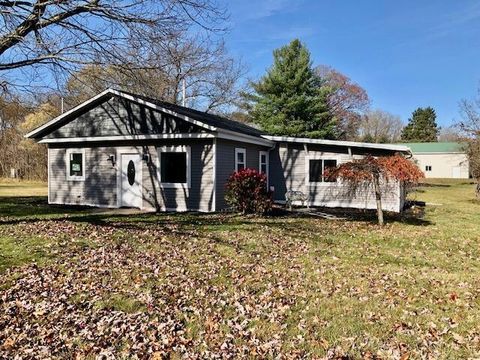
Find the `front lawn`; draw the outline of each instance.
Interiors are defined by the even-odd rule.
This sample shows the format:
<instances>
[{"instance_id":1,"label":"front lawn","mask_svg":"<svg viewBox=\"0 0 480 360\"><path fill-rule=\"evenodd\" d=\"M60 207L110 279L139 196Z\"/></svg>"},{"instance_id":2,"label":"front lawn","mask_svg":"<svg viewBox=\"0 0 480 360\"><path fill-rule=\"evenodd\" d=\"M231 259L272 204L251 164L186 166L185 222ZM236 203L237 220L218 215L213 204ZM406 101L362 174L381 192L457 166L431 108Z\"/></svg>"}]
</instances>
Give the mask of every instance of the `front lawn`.
<instances>
[{"instance_id":1,"label":"front lawn","mask_svg":"<svg viewBox=\"0 0 480 360\"><path fill-rule=\"evenodd\" d=\"M4 179L0 178L0 197L9 197L32 196L47 196L47 184L43 182L23 181Z\"/></svg>"},{"instance_id":2,"label":"front lawn","mask_svg":"<svg viewBox=\"0 0 480 360\"><path fill-rule=\"evenodd\" d=\"M474 186L466 181L448 182L443 181L420 188L413 198L429 203L423 221L391 220L383 229L364 221L327 220L317 217L282 217L260 218L221 214L210 215L178 214L115 216L93 214L87 210L46 206L44 197L0 197L0 357L94 358L100 354L113 358L162 358L166 357L207 358L247 357L274 358L281 353L286 358L339 357L362 358L472 358L480 356L480 202L473 200Z\"/></svg>"}]
</instances>

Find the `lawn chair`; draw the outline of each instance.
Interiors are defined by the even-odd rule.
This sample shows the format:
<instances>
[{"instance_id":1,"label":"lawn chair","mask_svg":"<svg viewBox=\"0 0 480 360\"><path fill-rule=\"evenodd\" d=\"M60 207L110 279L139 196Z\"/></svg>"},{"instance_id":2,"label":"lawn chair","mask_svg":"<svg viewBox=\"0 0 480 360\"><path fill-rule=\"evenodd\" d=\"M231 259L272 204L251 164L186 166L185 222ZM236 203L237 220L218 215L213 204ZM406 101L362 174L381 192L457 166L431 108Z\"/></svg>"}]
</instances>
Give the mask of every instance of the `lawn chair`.
<instances>
[{"instance_id":1,"label":"lawn chair","mask_svg":"<svg viewBox=\"0 0 480 360\"><path fill-rule=\"evenodd\" d=\"M307 206L308 210L310 208L309 205L308 196L306 195L301 191L296 191L290 190L286 192L285 196L286 200L286 204L291 212L292 210L293 202L296 201L301 201L302 203L302 207L304 207L306 201Z\"/></svg>"}]
</instances>

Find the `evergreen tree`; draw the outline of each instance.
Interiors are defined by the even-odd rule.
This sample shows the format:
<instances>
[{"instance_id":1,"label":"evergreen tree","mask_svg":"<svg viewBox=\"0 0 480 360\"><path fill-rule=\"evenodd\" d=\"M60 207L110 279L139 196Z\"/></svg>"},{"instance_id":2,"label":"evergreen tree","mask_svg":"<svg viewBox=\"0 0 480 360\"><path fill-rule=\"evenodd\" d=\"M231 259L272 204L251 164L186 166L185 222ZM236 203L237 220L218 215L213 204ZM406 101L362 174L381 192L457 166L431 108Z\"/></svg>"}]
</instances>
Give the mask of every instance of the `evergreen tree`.
<instances>
[{"instance_id":1,"label":"evergreen tree","mask_svg":"<svg viewBox=\"0 0 480 360\"><path fill-rule=\"evenodd\" d=\"M405 127L402 132L401 138L403 141L420 142L436 142L439 133L439 129L436 122L436 115L435 111L431 106L426 108L419 108L414 111L411 118L408 120L408 124Z\"/></svg>"},{"instance_id":2,"label":"evergreen tree","mask_svg":"<svg viewBox=\"0 0 480 360\"><path fill-rule=\"evenodd\" d=\"M274 51L274 63L260 81L252 85L255 94L248 96L252 103L250 114L254 121L261 126L263 130L274 135L297 136L315 138L336 138L336 123L328 108L327 99L329 88L322 85L320 78L314 74L308 49L296 38L289 44Z\"/></svg>"}]
</instances>

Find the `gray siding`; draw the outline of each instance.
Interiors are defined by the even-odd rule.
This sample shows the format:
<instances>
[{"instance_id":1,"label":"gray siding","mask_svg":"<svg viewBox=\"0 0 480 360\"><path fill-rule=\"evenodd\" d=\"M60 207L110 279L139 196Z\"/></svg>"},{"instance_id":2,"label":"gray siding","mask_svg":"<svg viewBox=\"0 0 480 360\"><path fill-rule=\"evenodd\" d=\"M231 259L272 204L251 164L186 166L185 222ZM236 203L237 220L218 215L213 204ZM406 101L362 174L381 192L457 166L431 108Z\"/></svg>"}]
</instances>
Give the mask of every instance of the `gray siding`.
<instances>
[{"instance_id":1,"label":"gray siding","mask_svg":"<svg viewBox=\"0 0 480 360\"><path fill-rule=\"evenodd\" d=\"M214 195L213 176L213 144L211 140L193 140L188 142L168 141L170 142L139 143L135 146L125 144L108 147L85 147L85 181L75 181L67 180L66 153L66 147L49 147L49 203L71 204L107 207L118 207L117 193L120 182L118 165L121 153L150 153L150 162L142 161L142 176L143 208L164 210L169 209L211 211L213 207ZM158 157L157 146L186 145L191 147L191 187L184 189L163 188L159 183L158 174ZM114 153L118 159L114 167L107 157Z\"/></svg>"},{"instance_id":2,"label":"gray siding","mask_svg":"<svg viewBox=\"0 0 480 360\"><path fill-rule=\"evenodd\" d=\"M307 162L310 157L315 158L336 159L338 163L350 161L352 157L348 154L348 148L316 145L308 145L308 153L302 144L289 144L283 143L278 145L270 154L270 185L275 186L274 199L278 201L285 201L285 194L288 190L301 191L309 197L310 204L314 206L339 207L364 208L372 209L376 208L374 193L372 188L358 188L354 193L345 185L338 183L308 183ZM382 206L386 210L399 212L402 208L404 201L404 193L399 183L382 184L383 202ZM353 149L352 154L355 159L365 155L365 150ZM372 156L386 155L386 151L373 151Z\"/></svg>"},{"instance_id":3,"label":"gray siding","mask_svg":"<svg viewBox=\"0 0 480 360\"><path fill-rule=\"evenodd\" d=\"M49 201L50 203L59 204L75 204L80 205L85 203L84 190L85 181L67 181L66 177L67 173L66 162L66 149L48 149L49 155L48 181Z\"/></svg>"},{"instance_id":4,"label":"gray siding","mask_svg":"<svg viewBox=\"0 0 480 360\"><path fill-rule=\"evenodd\" d=\"M57 129L45 137L47 139L77 137L109 136L128 135L162 134L169 133L184 133L203 132L202 128L167 114L152 110L142 105L129 101L115 97L89 110L67 123Z\"/></svg>"},{"instance_id":5,"label":"gray siding","mask_svg":"<svg viewBox=\"0 0 480 360\"><path fill-rule=\"evenodd\" d=\"M116 171L111 162L107 162L108 154L112 152L109 148L85 148L85 181L71 180L67 180L66 148L49 148L49 198L51 203L70 204L88 205L110 207L116 206L117 199L116 184Z\"/></svg>"},{"instance_id":6,"label":"gray siding","mask_svg":"<svg viewBox=\"0 0 480 360\"><path fill-rule=\"evenodd\" d=\"M158 208L162 210L189 210L212 211L214 204L214 193L213 178L214 174L213 159L213 143L210 139L206 141L196 141L187 143L163 144L166 145L186 145L190 146L191 152L191 169L190 176L191 184L190 188L165 188L160 185L158 175L158 165L159 163L158 152L155 146L148 146L147 150L151 157L151 162L143 168L144 208Z\"/></svg>"},{"instance_id":7,"label":"gray siding","mask_svg":"<svg viewBox=\"0 0 480 360\"><path fill-rule=\"evenodd\" d=\"M225 187L230 176L235 170L235 148L246 148L246 167L258 170L259 166L259 151L269 151L268 147L257 145L244 143L221 139L217 139L216 144L216 210L221 210L228 207L225 201Z\"/></svg>"}]
</instances>

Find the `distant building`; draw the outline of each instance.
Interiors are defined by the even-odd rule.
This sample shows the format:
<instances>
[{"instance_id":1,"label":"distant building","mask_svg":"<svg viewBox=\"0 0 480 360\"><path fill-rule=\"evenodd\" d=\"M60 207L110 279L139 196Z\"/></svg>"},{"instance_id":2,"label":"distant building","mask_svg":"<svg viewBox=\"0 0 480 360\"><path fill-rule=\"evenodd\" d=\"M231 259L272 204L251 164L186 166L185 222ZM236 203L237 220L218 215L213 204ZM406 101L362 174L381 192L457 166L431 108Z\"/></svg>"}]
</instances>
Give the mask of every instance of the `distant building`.
<instances>
[{"instance_id":1,"label":"distant building","mask_svg":"<svg viewBox=\"0 0 480 360\"><path fill-rule=\"evenodd\" d=\"M409 143L403 144L410 148L419 168L424 172L426 178L454 178L465 179L469 178L469 163L463 144L454 142L431 142L429 143Z\"/></svg>"}]
</instances>

